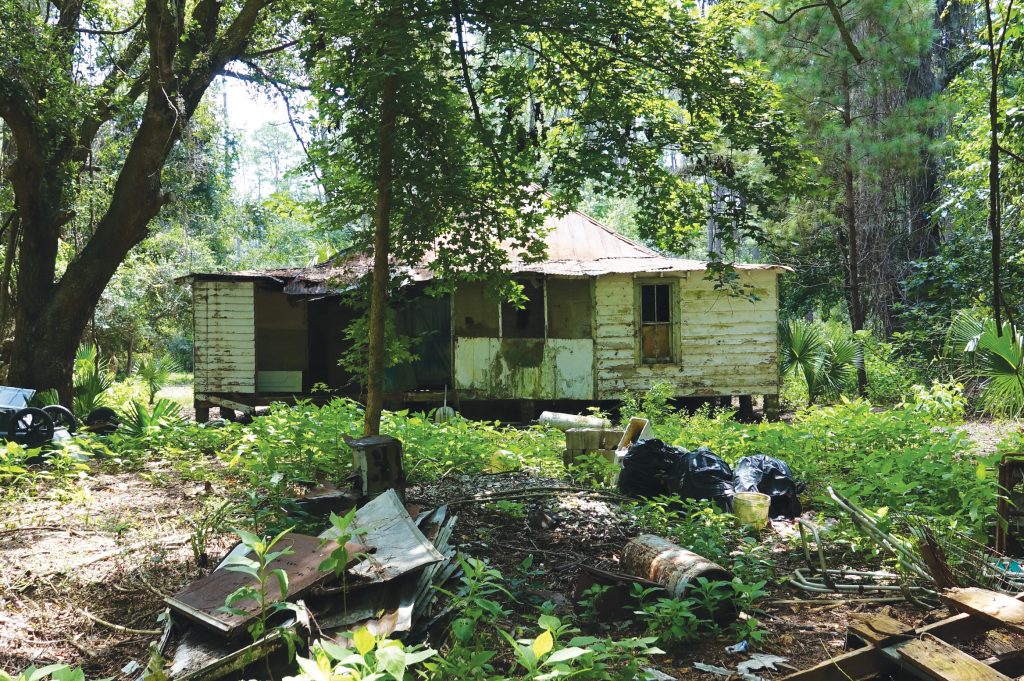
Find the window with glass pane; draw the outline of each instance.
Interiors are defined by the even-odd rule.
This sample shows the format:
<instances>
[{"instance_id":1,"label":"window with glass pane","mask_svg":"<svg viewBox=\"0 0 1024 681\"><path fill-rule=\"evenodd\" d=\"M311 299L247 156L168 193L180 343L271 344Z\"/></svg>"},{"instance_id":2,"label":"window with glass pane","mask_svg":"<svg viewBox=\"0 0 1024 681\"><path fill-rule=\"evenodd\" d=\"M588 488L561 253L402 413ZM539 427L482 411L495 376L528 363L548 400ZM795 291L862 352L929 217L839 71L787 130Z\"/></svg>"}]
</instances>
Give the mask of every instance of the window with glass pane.
<instances>
[{"instance_id":1,"label":"window with glass pane","mask_svg":"<svg viewBox=\"0 0 1024 681\"><path fill-rule=\"evenodd\" d=\"M671 341L671 292L669 284L641 285L641 355L643 363L668 363L672 362Z\"/></svg>"}]
</instances>

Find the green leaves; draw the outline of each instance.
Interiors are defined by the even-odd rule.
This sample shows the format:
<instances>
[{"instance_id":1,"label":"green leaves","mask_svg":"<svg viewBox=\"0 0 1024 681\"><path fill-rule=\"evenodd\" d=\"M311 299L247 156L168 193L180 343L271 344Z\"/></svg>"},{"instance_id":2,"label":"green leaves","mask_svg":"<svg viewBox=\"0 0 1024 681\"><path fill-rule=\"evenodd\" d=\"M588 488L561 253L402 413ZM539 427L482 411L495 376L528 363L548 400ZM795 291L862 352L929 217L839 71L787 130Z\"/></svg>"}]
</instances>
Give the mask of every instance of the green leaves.
<instances>
[{"instance_id":1,"label":"green leaves","mask_svg":"<svg viewBox=\"0 0 1024 681\"><path fill-rule=\"evenodd\" d=\"M984 408L991 413L1017 416L1024 412L1024 337L1008 322L1004 323L1001 329L997 329L993 320L979 318L962 311L952 320L947 337L947 348L955 357L959 355L963 359L962 370L967 377L980 381L983 387L981 402Z\"/></svg>"},{"instance_id":2,"label":"green leaves","mask_svg":"<svg viewBox=\"0 0 1024 681\"><path fill-rule=\"evenodd\" d=\"M848 337L827 338L823 326L802 320L790 320L779 324L780 371L784 375L794 373L802 375L807 386L809 404L822 396L838 397L855 376L856 369L863 366L863 353L859 340Z\"/></svg>"},{"instance_id":3,"label":"green leaves","mask_svg":"<svg viewBox=\"0 0 1024 681\"><path fill-rule=\"evenodd\" d=\"M335 679L359 679L363 681L404 681L407 670L416 666L436 655L436 651L428 648L405 648L401 642L384 638L378 639L364 627L353 632L352 641L356 651L326 639L318 641L311 647L312 658L297 657L297 661L301 671L299 675L287 678L296 681L331 681Z\"/></svg>"}]
</instances>

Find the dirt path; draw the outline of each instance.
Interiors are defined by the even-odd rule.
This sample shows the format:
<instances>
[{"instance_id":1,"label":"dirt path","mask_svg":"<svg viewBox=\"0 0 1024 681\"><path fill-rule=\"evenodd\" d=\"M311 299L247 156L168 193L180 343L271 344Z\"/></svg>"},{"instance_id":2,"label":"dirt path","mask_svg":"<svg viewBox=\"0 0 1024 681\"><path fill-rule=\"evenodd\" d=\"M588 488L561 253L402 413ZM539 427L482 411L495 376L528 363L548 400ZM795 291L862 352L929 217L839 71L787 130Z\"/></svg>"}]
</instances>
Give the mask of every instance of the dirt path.
<instances>
[{"instance_id":1,"label":"dirt path","mask_svg":"<svg viewBox=\"0 0 1024 681\"><path fill-rule=\"evenodd\" d=\"M965 432L976 445L977 453L982 455L995 452L1000 442L1013 433L1024 431L1024 421L1007 419L1000 420L984 419L976 419L967 422L957 429Z\"/></svg>"},{"instance_id":2,"label":"dirt path","mask_svg":"<svg viewBox=\"0 0 1024 681\"><path fill-rule=\"evenodd\" d=\"M188 521L212 494L201 484L162 479L159 484L152 484L153 471L110 474L99 473L81 479L70 488L53 489L41 496L5 505L0 525L0 669L15 673L28 666L63 662L83 666L88 678L114 677L129 660L144 661L153 633L163 627L156 619L163 610L163 595L175 592L200 574L190 544L191 528ZM228 538L213 537L210 551L223 552Z\"/></svg>"}]
</instances>

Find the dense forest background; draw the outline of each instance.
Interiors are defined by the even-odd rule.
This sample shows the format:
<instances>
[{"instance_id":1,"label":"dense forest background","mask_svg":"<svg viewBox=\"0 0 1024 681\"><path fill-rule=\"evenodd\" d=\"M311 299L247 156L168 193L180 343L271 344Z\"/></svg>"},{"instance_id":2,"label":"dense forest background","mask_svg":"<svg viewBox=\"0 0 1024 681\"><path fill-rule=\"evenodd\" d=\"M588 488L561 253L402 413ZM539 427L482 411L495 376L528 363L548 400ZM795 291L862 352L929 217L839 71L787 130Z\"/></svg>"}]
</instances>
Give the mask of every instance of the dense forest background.
<instances>
[{"instance_id":1,"label":"dense forest background","mask_svg":"<svg viewBox=\"0 0 1024 681\"><path fill-rule=\"evenodd\" d=\"M720 261L775 261L793 267L781 288L785 318L822 321L825 337L856 337L867 352L867 389L882 397L915 381L943 378L949 326L960 313L1016 321L1024 315L1024 246L1021 213L1024 179L1023 24L1013 3L900 0L720 4L686 7L695 28L716 36L696 66L711 69L678 88L683 111L653 114L622 135L647 144L669 137L657 150L658 162L673 183L656 205L673 205L671 222L652 217L650 198L614 181L614 170L558 178L555 164L551 184L563 207L577 206L624 233L671 253ZM361 152L331 147L358 123L328 105L331 78L355 78L310 55L312 47L323 48L297 13L279 20L281 36L258 34L271 47L250 46L215 70L168 154L162 177L164 202L108 282L82 334L124 372L140 353L172 354L186 370L191 362L190 295L174 278L196 271L220 271L315 264L346 248L365 246L366 220L354 219L347 173L360 173ZM114 195L142 113L127 106L125 115L101 122L68 171L55 269L57 277L87 249ZM16 207L17 129L6 114L0 128L0 366L10 367L19 307L34 304L19 288L27 226ZM463 40L462 14L457 13L458 35L465 76L472 110L465 129L501 117L499 88L523 89L529 81L486 79L516 57L511 40L496 58L485 47L505 35L487 26L486 2ZM126 42L135 9L96 6L77 31L78 57ZM540 165L560 151L536 139L546 131L539 103L519 128L497 126L490 143L540 147ZM237 107L287 110L287 118L243 131ZM39 45L11 45L15 69L61 69L37 58ZM715 92L714 125L699 125L702 92ZM4 2L5 32L14 30L25 3ZM659 72L655 57L636 53L636 73ZM39 22L59 30L60 3ZM554 83L588 92L589 81ZM674 97L672 81L651 84ZM0 100L14 92L6 80L0 83ZM509 173L512 181L546 176ZM560 77L551 73L537 75L550 85ZM333 16L342 30L352 16ZM238 96L243 83L252 99Z\"/></svg>"}]
</instances>

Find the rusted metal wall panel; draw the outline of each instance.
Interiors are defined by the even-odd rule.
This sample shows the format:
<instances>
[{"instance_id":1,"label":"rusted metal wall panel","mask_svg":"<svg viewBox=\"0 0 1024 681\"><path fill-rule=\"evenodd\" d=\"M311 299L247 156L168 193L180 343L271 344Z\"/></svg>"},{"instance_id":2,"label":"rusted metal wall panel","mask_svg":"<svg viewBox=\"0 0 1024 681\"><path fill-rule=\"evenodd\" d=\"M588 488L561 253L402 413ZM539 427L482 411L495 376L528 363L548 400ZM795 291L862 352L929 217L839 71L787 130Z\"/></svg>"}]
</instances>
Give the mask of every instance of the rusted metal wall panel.
<instances>
[{"instance_id":1,"label":"rusted metal wall panel","mask_svg":"<svg viewBox=\"0 0 1024 681\"><path fill-rule=\"evenodd\" d=\"M194 374L195 392L226 392L255 393L255 366L254 287L253 282L195 281L193 285L195 362Z\"/></svg>"},{"instance_id":2,"label":"rusted metal wall panel","mask_svg":"<svg viewBox=\"0 0 1024 681\"><path fill-rule=\"evenodd\" d=\"M595 285L595 368L598 399L620 399L626 390L647 390L654 382L665 381L676 385L676 394L682 396L709 396L739 394L775 394L779 391L777 329L777 273L765 270L746 270L739 273L740 283L750 285L757 301L719 291L699 273L677 276L678 296L672 311L678 331L674 356L679 358L678 363L643 365L639 360L638 321L634 306L636 280L631 275L609 275L598 278Z\"/></svg>"},{"instance_id":3,"label":"rusted metal wall panel","mask_svg":"<svg viewBox=\"0 0 1024 681\"><path fill-rule=\"evenodd\" d=\"M529 339L457 338L455 350L455 382L461 396L470 399L570 399L589 400L594 398L593 371L593 341L589 339Z\"/></svg>"}]
</instances>

